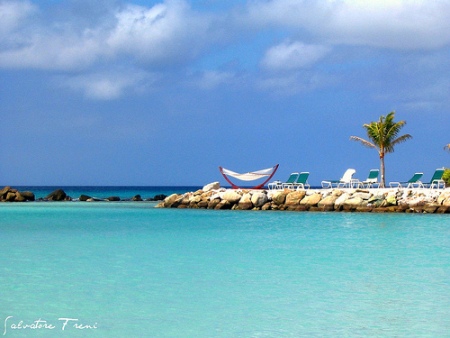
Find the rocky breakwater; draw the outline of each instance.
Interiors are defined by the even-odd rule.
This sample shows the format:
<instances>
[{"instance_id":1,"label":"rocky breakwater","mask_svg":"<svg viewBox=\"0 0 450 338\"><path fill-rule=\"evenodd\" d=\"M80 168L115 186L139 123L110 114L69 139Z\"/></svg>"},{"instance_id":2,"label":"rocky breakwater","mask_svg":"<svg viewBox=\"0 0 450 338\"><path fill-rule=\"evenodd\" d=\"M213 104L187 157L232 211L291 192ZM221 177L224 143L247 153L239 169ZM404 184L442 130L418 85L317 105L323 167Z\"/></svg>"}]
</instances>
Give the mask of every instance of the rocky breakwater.
<instances>
[{"instance_id":1,"label":"rocky breakwater","mask_svg":"<svg viewBox=\"0 0 450 338\"><path fill-rule=\"evenodd\" d=\"M179 195L175 194L168 196L155 207L162 208L196 208L221 210L225 209L238 210L276 210L299 211L335 211L358 212L396 212L419 213L450 213L450 189L441 190L419 189L342 189L317 189L293 191L288 189L275 191L259 190L236 190L220 188L217 182L206 186L200 190Z\"/></svg>"},{"instance_id":2,"label":"rocky breakwater","mask_svg":"<svg viewBox=\"0 0 450 338\"><path fill-rule=\"evenodd\" d=\"M35 199L35 194L29 191L18 191L17 189L7 186L0 190L0 202L17 202L34 201Z\"/></svg>"}]
</instances>

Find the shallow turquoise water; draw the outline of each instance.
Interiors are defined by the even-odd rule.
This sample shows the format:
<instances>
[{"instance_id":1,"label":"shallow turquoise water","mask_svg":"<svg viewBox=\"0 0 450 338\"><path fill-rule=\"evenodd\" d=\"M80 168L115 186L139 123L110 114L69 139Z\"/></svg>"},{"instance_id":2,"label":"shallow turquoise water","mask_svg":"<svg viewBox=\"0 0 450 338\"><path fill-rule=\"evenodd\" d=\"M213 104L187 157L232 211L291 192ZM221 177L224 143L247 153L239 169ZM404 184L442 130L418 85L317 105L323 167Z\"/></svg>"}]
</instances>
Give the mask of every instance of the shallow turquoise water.
<instances>
[{"instance_id":1,"label":"shallow turquoise water","mask_svg":"<svg viewBox=\"0 0 450 338\"><path fill-rule=\"evenodd\" d=\"M0 291L0 332L11 337L43 337L54 336L79 337L410 337L450 337L450 217L445 215L267 212L155 209L152 203L55 203L0 204ZM52 329L16 328L21 320L26 325L40 319L56 327ZM68 323L62 333L63 320L57 318L79 319ZM73 328L74 323L93 326L82 330Z\"/></svg>"}]
</instances>

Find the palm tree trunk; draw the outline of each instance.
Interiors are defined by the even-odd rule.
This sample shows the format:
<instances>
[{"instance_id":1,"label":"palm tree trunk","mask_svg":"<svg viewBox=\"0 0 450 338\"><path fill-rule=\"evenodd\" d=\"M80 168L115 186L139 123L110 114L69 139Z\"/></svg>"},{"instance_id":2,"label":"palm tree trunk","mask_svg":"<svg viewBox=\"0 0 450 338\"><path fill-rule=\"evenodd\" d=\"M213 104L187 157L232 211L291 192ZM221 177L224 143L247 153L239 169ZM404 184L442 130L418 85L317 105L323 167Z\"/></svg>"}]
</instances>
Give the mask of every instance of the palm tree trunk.
<instances>
[{"instance_id":1,"label":"palm tree trunk","mask_svg":"<svg viewBox=\"0 0 450 338\"><path fill-rule=\"evenodd\" d=\"M381 181L381 187L384 188L385 186L385 167L384 158L384 154L380 154L380 163Z\"/></svg>"}]
</instances>

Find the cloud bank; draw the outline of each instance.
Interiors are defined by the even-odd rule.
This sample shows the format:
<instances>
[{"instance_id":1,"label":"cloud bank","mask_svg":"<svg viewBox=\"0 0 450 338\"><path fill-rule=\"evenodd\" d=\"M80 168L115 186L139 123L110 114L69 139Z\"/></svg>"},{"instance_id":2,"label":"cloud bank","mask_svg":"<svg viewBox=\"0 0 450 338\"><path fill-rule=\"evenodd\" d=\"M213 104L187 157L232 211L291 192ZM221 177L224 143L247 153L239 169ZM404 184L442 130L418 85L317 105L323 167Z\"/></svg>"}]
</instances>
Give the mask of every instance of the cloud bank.
<instances>
[{"instance_id":1,"label":"cloud bank","mask_svg":"<svg viewBox=\"0 0 450 338\"><path fill-rule=\"evenodd\" d=\"M161 79L166 74L175 72L185 77L200 71L204 80L197 82L200 88L212 88L221 83L232 83L235 73L243 71L238 68L254 63L252 72L259 67L270 73L261 82L261 75L253 74L255 88L269 88L268 83L295 83L297 88L305 88L307 83L316 83L324 76L319 72L297 73L324 62L330 55L339 57L339 49L347 46L378 49L388 49L401 53L408 51L425 53L450 46L450 3L443 1L426 1L396 0L392 1L330 0L317 1L291 0L249 1L234 9L218 10L211 12L195 10L187 0L166 0L147 7L129 2L93 12L94 18L83 18L83 12L76 15L51 15L36 1L20 1L0 0L0 69L36 69L65 75L66 87L83 93L90 98L116 99L142 85L149 73L159 73ZM248 54L240 52L236 69L221 69L225 60L221 63L203 62L229 51L241 44L248 44ZM261 49L259 36L268 32L277 38L264 41ZM238 31L245 32L245 38L239 37ZM193 79L179 79L192 84ZM114 81L107 74L114 74ZM107 6L101 2L98 6Z\"/></svg>"}]
</instances>

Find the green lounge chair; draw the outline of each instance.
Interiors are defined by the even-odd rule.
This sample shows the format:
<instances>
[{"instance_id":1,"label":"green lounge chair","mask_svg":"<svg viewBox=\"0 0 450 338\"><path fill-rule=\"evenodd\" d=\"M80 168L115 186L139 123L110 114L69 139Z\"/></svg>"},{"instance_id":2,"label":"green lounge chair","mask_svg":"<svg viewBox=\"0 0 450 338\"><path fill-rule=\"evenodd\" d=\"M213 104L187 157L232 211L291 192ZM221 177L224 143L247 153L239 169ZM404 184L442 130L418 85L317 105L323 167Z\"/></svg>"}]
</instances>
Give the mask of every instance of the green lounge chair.
<instances>
[{"instance_id":1,"label":"green lounge chair","mask_svg":"<svg viewBox=\"0 0 450 338\"><path fill-rule=\"evenodd\" d=\"M440 168L436 169L429 183L425 183L418 181L419 182L413 184L413 186L416 185L421 188L428 188L432 189L436 186L436 189L445 188L445 181L442 180L443 175L445 170L444 168Z\"/></svg>"},{"instance_id":2,"label":"green lounge chair","mask_svg":"<svg viewBox=\"0 0 450 338\"><path fill-rule=\"evenodd\" d=\"M299 174L298 172L293 172L295 173L291 173L287 181L283 183L284 182L279 181L275 181L271 183L268 184L268 189L271 190L282 189L285 183L289 185L294 183L298 178Z\"/></svg>"},{"instance_id":3,"label":"green lounge chair","mask_svg":"<svg viewBox=\"0 0 450 338\"><path fill-rule=\"evenodd\" d=\"M379 181L378 183L379 169L371 169L369 172L368 178L364 181L360 182L357 182L358 187L367 188L371 188L375 186L376 185L380 186L380 185Z\"/></svg>"},{"instance_id":4,"label":"green lounge chair","mask_svg":"<svg viewBox=\"0 0 450 338\"><path fill-rule=\"evenodd\" d=\"M355 169L348 168L340 180L325 180L321 182L322 188L330 188L337 187L341 188L350 187L352 186L352 178L356 171Z\"/></svg>"},{"instance_id":5,"label":"green lounge chair","mask_svg":"<svg viewBox=\"0 0 450 338\"><path fill-rule=\"evenodd\" d=\"M307 180L309 176L310 173L308 172L301 172L298 178L294 184L294 188L295 186L297 190L301 189L305 189L305 187L309 189L310 187L310 186L307 182Z\"/></svg>"},{"instance_id":6,"label":"green lounge chair","mask_svg":"<svg viewBox=\"0 0 450 338\"><path fill-rule=\"evenodd\" d=\"M396 187L398 188L403 187L410 188L414 187L413 185L421 182L419 181L423 174L422 172L416 172L411 179L406 182L390 182L389 185L391 188Z\"/></svg>"}]
</instances>

